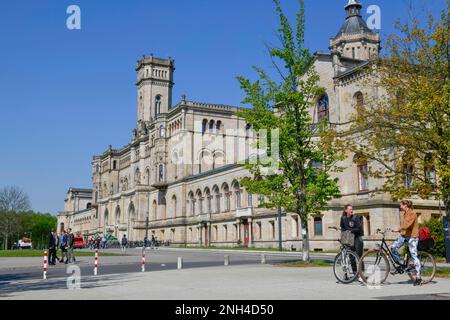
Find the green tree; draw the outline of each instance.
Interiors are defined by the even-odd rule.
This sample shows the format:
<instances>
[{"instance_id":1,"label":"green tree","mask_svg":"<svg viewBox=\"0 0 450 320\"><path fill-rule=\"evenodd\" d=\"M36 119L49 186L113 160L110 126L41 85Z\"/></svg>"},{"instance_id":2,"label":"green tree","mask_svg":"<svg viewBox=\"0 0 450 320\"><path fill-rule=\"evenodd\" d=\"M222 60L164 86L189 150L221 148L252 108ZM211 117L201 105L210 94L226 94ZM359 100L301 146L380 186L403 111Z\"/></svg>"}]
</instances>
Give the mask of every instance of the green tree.
<instances>
[{"instance_id":1,"label":"green tree","mask_svg":"<svg viewBox=\"0 0 450 320\"><path fill-rule=\"evenodd\" d=\"M389 192L394 200L409 197L416 194L423 198L443 201L448 216L450 214L450 51L450 1L448 0L438 19L431 16L425 24L417 20L397 24L398 32L390 36L387 43L385 55L367 67L372 76L368 78L367 85L377 90L379 94L358 110L352 119L353 123L346 139L351 150L369 160L369 172L373 177L383 179L384 185L378 191Z\"/></svg>"},{"instance_id":2,"label":"green tree","mask_svg":"<svg viewBox=\"0 0 450 320\"><path fill-rule=\"evenodd\" d=\"M318 213L326 207L329 200L340 195L337 178L332 178L331 173L340 169L335 165L343 156L332 142L335 141L335 133L324 123L314 124L310 114L310 109L324 90L318 86L319 78L313 67L313 58L308 49L304 47L304 33L305 27L304 2L299 0L300 8L296 16L296 27L291 26L281 7L280 0L273 0L280 24L278 34L281 44L279 48L271 47L269 50L271 59L279 73L279 81L273 80L265 70L255 67L259 79L253 82L241 76L237 77L246 96L242 103L250 104L253 108L244 109L238 113L257 133L267 129L267 144L260 140L256 145L261 148L267 147L266 156L260 156L257 161L246 161L244 165L253 176L241 179L242 184L250 193L264 195L266 200L261 206L272 208L282 207L288 212L298 214L301 220L302 234L303 260L309 261L309 234L307 221L310 215ZM273 144L277 138L279 145ZM278 152L279 158L274 157Z\"/></svg>"},{"instance_id":3,"label":"green tree","mask_svg":"<svg viewBox=\"0 0 450 320\"><path fill-rule=\"evenodd\" d=\"M31 208L30 201L27 194L24 193L20 188L13 186L9 186L0 189L0 232L3 238L3 246L5 250L9 248L11 241L10 237L20 231L18 220L17 212L25 212Z\"/></svg>"}]
</instances>

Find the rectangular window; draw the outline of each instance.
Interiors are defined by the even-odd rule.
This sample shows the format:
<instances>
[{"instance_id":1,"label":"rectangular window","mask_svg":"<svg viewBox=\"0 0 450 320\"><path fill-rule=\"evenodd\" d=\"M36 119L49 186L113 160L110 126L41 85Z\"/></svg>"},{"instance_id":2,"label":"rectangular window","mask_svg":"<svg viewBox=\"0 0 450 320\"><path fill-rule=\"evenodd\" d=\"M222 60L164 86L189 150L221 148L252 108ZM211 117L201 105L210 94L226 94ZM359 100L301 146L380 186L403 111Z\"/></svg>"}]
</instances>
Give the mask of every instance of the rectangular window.
<instances>
[{"instance_id":1,"label":"rectangular window","mask_svg":"<svg viewBox=\"0 0 450 320\"><path fill-rule=\"evenodd\" d=\"M275 239L275 223L274 221L270 221L270 230L271 238L274 239Z\"/></svg>"},{"instance_id":2,"label":"rectangular window","mask_svg":"<svg viewBox=\"0 0 450 320\"><path fill-rule=\"evenodd\" d=\"M261 222L257 222L257 229L258 235L257 233L258 239L260 239L261 241L262 237L262 227Z\"/></svg>"},{"instance_id":3,"label":"rectangular window","mask_svg":"<svg viewBox=\"0 0 450 320\"><path fill-rule=\"evenodd\" d=\"M360 192L363 191L368 191L369 187L368 182L368 170L367 163L365 162L361 162L363 163L358 164L357 168L358 172L358 187Z\"/></svg>"},{"instance_id":4,"label":"rectangular window","mask_svg":"<svg viewBox=\"0 0 450 320\"><path fill-rule=\"evenodd\" d=\"M241 195L240 191L236 191L236 208L239 209L241 208Z\"/></svg>"},{"instance_id":5,"label":"rectangular window","mask_svg":"<svg viewBox=\"0 0 450 320\"><path fill-rule=\"evenodd\" d=\"M230 211L230 195L231 194L227 193L225 195L225 200L226 210L224 211Z\"/></svg>"},{"instance_id":6,"label":"rectangular window","mask_svg":"<svg viewBox=\"0 0 450 320\"><path fill-rule=\"evenodd\" d=\"M223 228L223 239L226 241L228 239L227 232L227 225L224 225Z\"/></svg>"},{"instance_id":7,"label":"rectangular window","mask_svg":"<svg viewBox=\"0 0 450 320\"><path fill-rule=\"evenodd\" d=\"M414 172L414 167L410 165L404 165L403 167L404 185L406 188L410 188L413 186Z\"/></svg>"},{"instance_id":8,"label":"rectangular window","mask_svg":"<svg viewBox=\"0 0 450 320\"><path fill-rule=\"evenodd\" d=\"M291 232L291 236L294 238L298 238L299 234L298 223L298 217L296 216L292 216Z\"/></svg>"},{"instance_id":9,"label":"rectangular window","mask_svg":"<svg viewBox=\"0 0 450 320\"><path fill-rule=\"evenodd\" d=\"M314 232L315 236L323 236L323 227L322 218L320 217L315 217L314 220Z\"/></svg>"},{"instance_id":10,"label":"rectangular window","mask_svg":"<svg viewBox=\"0 0 450 320\"><path fill-rule=\"evenodd\" d=\"M358 214L358 215L360 219L361 224L363 228L363 232L365 236L369 236L370 234L370 214L368 213L364 213L362 214Z\"/></svg>"}]
</instances>

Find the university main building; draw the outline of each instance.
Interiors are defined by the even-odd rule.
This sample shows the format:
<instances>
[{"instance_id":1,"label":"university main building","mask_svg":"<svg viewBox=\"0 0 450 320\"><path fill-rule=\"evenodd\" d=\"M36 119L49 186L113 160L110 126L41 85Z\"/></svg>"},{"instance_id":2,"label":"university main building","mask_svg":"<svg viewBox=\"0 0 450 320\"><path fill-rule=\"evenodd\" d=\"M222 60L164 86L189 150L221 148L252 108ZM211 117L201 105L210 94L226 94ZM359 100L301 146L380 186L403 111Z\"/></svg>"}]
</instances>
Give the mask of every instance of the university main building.
<instances>
[{"instance_id":1,"label":"university main building","mask_svg":"<svg viewBox=\"0 0 450 320\"><path fill-rule=\"evenodd\" d=\"M85 238L110 233L120 239L125 233L130 241L142 240L147 232L172 245L276 247L278 239L277 211L258 207L265 197L248 193L239 183L240 179L250 174L237 163L247 156L254 134L250 125L235 115L240 107L191 101L184 97L176 104L171 103L175 67L174 60L143 56L137 63L137 126L133 131L131 143L120 149L109 148L100 155L92 157L92 189L70 188L67 194L64 211L58 214L58 228L64 229L70 227ZM364 100L377 94L374 88L364 87L364 66L380 52L380 36L368 28L360 13L362 5L353 0L345 6L346 18L336 36L330 39L329 53L315 53L314 66L320 77L320 85L326 89L326 94L317 98L317 102L310 114L316 122L326 117L337 126L346 124L358 104L364 104ZM377 228L398 226L401 220L397 203L392 202L388 194L375 194L374 189L383 182L367 176L367 163L354 162L354 155L350 154L342 164L346 169L337 175L343 197L330 202L327 210L310 218L309 225L312 250L334 250L338 245L336 231L329 230L328 226L338 226L344 205L350 203L363 222L366 247L370 247L378 236L374 233ZM287 212L282 215L283 247L301 250L301 224L297 215ZM414 200L419 220L425 220L439 214L435 201Z\"/></svg>"}]
</instances>

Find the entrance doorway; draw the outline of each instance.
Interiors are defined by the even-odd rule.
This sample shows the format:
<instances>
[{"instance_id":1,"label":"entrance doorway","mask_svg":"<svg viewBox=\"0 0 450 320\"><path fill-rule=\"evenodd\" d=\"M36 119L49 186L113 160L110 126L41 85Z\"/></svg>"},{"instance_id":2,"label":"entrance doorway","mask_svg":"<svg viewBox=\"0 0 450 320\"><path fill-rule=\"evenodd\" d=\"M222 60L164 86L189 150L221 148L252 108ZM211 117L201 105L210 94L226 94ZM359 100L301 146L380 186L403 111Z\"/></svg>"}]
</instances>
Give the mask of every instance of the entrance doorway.
<instances>
[{"instance_id":1,"label":"entrance doorway","mask_svg":"<svg viewBox=\"0 0 450 320\"><path fill-rule=\"evenodd\" d=\"M243 227L244 231L243 236L243 245L244 247L248 247L249 245L249 237L250 239L249 232L249 224L247 220L246 219L243 223Z\"/></svg>"}]
</instances>

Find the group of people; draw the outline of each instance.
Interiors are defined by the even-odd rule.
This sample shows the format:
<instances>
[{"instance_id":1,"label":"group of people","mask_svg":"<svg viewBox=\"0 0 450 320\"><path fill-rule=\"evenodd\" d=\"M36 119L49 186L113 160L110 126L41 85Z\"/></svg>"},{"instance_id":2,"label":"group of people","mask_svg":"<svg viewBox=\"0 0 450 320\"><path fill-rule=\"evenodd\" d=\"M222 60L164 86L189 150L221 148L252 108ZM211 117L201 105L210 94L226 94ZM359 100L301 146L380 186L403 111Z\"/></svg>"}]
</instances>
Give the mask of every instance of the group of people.
<instances>
[{"instance_id":1,"label":"group of people","mask_svg":"<svg viewBox=\"0 0 450 320\"><path fill-rule=\"evenodd\" d=\"M124 234L121 240L121 252L124 253L125 253L128 242L128 240L125 234ZM150 245L151 249L157 248L158 244L157 236L156 238L153 234L151 238ZM145 236L144 239L143 244L144 248L147 248L149 246L149 242L147 236Z\"/></svg>"},{"instance_id":2,"label":"group of people","mask_svg":"<svg viewBox=\"0 0 450 320\"><path fill-rule=\"evenodd\" d=\"M106 246L107 240L105 236L101 237L101 238L99 237L95 238L93 237L87 241L87 246L91 249L102 249L106 248Z\"/></svg>"},{"instance_id":3,"label":"group of people","mask_svg":"<svg viewBox=\"0 0 450 320\"><path fill-rule=\"evenodd\" d=\"M68 230L62 230L58 236L54 228L49 235L48 248L49 252L48 261L49 265L56 265L56 259L61 263L66 263L64 264L72 263L76 261L74 254L74 235L71 228L66 229ZM57 255L58 248L61 253L60 259Z\"/></svg>"},{"instance_id":4,"label":"group of people","mask_svg":"<svg viewBox=\"0 0 450 320\"><path fill-rule=\"evenodd\" d=\"M398 251L406 242L408 243L409 251L413 260L416 271L416 278L414 282L414 286L421 285L422 281L420 272L421 270L421 264L418 258L419 228L417 215L414 211L412 201L408 200L404 200L400 202L400 210L403 214L403 222L401 226L398 230L391 230L394 232L400 233L400 235L390 248L393 255L397 262L400 262L400 255ZM349 204L344 207L344 211L340 223L341 231L349 231L354 234L355 240L353 249L360 259L362 257L364 246L363 237L364 233L360 218L354 215L352 205ZM354 265L352 269L356 269L356 265Z\"/></svg>"}]
</instances>

